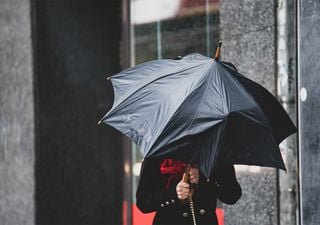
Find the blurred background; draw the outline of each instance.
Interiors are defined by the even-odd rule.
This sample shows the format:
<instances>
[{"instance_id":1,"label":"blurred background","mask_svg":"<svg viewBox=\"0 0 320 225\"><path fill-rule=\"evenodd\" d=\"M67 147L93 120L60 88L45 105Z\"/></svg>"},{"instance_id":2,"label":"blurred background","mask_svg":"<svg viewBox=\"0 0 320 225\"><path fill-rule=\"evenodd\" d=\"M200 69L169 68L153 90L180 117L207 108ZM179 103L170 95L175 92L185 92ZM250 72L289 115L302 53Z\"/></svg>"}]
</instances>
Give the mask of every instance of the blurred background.
<instances>
[{"instance_id":1,"label":"blurred background","mask_svg":"<svg viewBox=\"0 0 320 225\"><path fill-rule=\"evenodd\" d=\"M212 57L219 39L223 42L221 58L234 64L240 72L264 86L277 97L298 127L299 132L284 141L280 147L287 168L286 172L268 168L236 166L237 176L243 190L243 196L236 205L228 206L219 202L217 211L221 225L315 225L320 224L320 112L320 38L320 2L316 0L245 0L241 1L233 0L0 0L0 225L150 225L153 214L144 215L135 207L135 194L142 157L136 147L114 129L97 123L113 104L113 92L111 83L105 78L124 69L152 59L173 58L195 52Z\"/></svg>"}]
</instances>

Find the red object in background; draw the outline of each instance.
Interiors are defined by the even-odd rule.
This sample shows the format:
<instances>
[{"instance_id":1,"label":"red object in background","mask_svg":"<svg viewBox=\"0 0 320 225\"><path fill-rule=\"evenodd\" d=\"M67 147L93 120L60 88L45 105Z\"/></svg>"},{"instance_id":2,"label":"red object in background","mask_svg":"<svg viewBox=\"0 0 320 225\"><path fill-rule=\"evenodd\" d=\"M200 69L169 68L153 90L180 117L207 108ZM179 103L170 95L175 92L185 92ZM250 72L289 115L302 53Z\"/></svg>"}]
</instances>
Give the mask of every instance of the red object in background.
<instances>
[{"instance_id":1,"label":"red object in background","mask_svg":"<svg viewBox=\"0 0 320 225\"><path fill-rule=\"evenodd\" d=\"M140 211L134 203L132 206L132 225L152 225L152 223L155 213L149 213L145 214Z\"/></svg>"},{"instance_id":2,"label":"red object in background","mask_svg":"<svg viewBox=\"0 0 320 225\"><path fill-rule=\"evenodd\" d=\"M134 203L132 206L132 225L152 225L152 223L155 213L149 213L145 214L140 211ZM216 209L216 213L218 220L218 224L220 225L224 225L224 211L222 208L218 208ZM127 213L126 208L127 205L124 201L124 209L123 213ZM123 216L123 218L126 218L126 216ZM127 225L125 222L124 225Z\"/></svg>"},{"instance_id":3,"label":"red object in background","mask_svg":"<svg viewBox=\"0 0 320 225\"><path fill-rule=\"evenodd\" d=\"M127 205L128 205L126 201L123 201L122 208L122 225L129 225L127 224L128 218L128 209Z\"/></svg>"},{"instance_id":4,"label":"red object in background","mask_svg":"<svg viewBox=\"0 0 320 225\"><path fill-rule=\"evenodd\" d=\"M218 225L224 225L224 210L221 208L216 208L216 213L218 221Z\"/></svg>"}]
</instances>

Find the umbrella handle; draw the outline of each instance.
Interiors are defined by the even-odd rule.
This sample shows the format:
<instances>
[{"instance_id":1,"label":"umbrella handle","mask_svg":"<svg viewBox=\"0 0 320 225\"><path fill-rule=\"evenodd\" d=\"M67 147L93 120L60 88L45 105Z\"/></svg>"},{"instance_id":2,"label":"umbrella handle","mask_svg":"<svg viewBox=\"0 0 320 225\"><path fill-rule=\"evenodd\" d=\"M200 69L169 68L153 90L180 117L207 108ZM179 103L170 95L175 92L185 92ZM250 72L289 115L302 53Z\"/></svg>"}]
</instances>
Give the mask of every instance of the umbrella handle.
<instances>
[{"instance_id":1,"label":"umbrella handle","mask_svg":"<svg viewBox=\"0 0 320 225\"><path fill-rule=\"evenodd\" d=\"M191 193L188 199L191 212L192 216L193 225L197 225L196 220L194 206L192 197L193 191L193 190L192 186L190 186ZM185 175L183 179L183 181L190 184L191 185L190 182L190 174L189 174L191 167L190 163L186 168L184 174Z\"/></svg>"},{"instance_id":2,"label":"umbrella handle","mask_svg":"<svg viewBox=\"0 0 320 225\"><path fill-rule=\"evenodd\" d=\"M193 194L193 190L194 192L193 186L190 182L190 176L189 171L190 173L191 166L189 163L188 165L185 169L184 175L183 178L183 182L188 183L189 183L190 187L191 194L189 195L192 196Z\"/></svg>"},{"instance_id":3,"label":"umbrella handle","mask_svg":"<svg viewBox=\"0 0 320 225\"><path fill-rule=\"evenodd\" d=\"M221 48L222 44L222 41L219 41L218 46L216 49L215 55L214 59L217 61L219 61Z\"/></svg>"},{"instance_id":4,"label":"umbrella handle","mask_svg":"<svg viewBox=\"0 0 320 225\"><path fill-rule=\"evenodd\" d=\"M185 169L184 175L185 175L183 180L185 183L189 183L190 181L190 175L189 174L191 166L190 163Z\"/></svg>"}]
</instances>

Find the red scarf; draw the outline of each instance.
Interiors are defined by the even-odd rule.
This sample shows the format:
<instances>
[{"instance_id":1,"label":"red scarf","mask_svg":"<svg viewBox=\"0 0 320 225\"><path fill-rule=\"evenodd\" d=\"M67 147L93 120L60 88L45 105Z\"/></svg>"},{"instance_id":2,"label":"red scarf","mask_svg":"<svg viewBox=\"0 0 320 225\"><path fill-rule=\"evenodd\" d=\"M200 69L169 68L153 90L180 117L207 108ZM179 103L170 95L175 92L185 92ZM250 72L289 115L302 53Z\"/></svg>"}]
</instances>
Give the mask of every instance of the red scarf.
<instances>
[{"instance_id":1,"label":"red scarf","mask_svg":"<svg viewBox=\"0 0 320 225\"><path fill-rule=\"evenodd\" d=\"M182 176L185 171L188 164L184 162L179 160L175 160L170 158L163 160L160 166L160 173L164 175L168 175L167 183L165 187L167 189L174 180L178 180L181 179Z\"/></svg>"}]
</instances>

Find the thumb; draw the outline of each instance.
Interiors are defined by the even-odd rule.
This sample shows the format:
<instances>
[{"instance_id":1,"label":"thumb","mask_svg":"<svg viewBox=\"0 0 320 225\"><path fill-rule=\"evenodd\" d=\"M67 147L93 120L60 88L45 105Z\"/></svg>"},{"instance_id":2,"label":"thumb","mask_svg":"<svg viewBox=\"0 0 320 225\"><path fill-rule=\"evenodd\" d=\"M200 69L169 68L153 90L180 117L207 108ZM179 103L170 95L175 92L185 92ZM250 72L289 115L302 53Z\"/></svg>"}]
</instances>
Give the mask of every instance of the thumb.
<instances>
[{"instance_id":1,"label":"thumb","mask_svg":"<svg viewBox=\"0 0 320 225\"><path fill-rule=\"evenodd\" d=\"M189 181L189 174L187 173L183 173L183 176L181 181L185 182L186 183L190 182Z\"/></svg>"}]
</instances>

